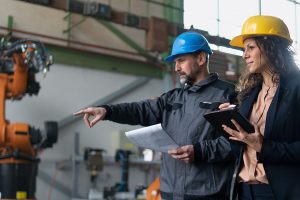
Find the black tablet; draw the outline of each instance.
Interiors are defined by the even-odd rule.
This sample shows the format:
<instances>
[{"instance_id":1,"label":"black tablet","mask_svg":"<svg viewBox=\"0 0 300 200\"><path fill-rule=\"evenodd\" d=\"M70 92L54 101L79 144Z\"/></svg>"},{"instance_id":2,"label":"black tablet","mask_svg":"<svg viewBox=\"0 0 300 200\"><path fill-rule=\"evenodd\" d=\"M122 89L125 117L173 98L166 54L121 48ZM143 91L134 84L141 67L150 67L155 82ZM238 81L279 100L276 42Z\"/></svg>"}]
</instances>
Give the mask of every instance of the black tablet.
<instances>
[{"instance_id":1,"label":"black tablet","mask_svg":"<svg viewBox=\"0 0 300 200\"><path fill-rule=\"evenodd\" d=\"M253 125L242 115L241 114L236 107L232 108L229 108L221 110L215 111L214 111L204 114L204 118L217 128L222 130L222 124L224 124L233 129L236 130L235 126L234 125L231 121L231 119L234 119L246 132L251 133L255 132L255 129Z\"/></svg>"}]
</instances>

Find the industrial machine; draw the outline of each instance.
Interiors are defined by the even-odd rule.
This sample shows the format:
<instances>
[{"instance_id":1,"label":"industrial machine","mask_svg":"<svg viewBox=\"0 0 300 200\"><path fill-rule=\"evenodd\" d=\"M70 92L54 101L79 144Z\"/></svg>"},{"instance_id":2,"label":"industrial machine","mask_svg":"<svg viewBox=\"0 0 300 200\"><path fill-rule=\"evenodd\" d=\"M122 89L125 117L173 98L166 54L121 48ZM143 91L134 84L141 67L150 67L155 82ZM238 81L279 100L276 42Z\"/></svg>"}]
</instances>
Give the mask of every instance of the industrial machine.
<instances>
[{"instance_id":1,"label":"industrial machine","mask_svg":"<svg viewBox=\"0 0 300 200\"><path fill-rule=\"evenodd\" d=\"M130 154L133 152L126 150L118 149L116 152L115 157L115 161L119 163L121 168L121 181L117 183L116 184L115 186L111 187L106 187L104 188L103 197L105 199L111 200L120 199L128 199L127 197L129 193L128 183L129 177L129 160Z\"/></svg>"},{"instance_id":2,"label":"industrial machine","mask_svg":"<svg viewBox=\"0 0 300 200\"><path fill-rule=\"evenodd\" d=\"M103 192L99 191L97 188L97 177L100 171L102 171L106 161L109 164L108 160L104 160L102 153L106 151L102 149L90 148L85 148L84 155L84 159L87 169L90 173L90 179L92 183L92 187L89 191L88 198L90 200L103 200L101 199L110 200L161 200L160 191L160 182L158 177L146 188L143 184L137 184L134 192L129 192L129 175L130 159L130 155L133 153L129 150L117 149L114 160L109 162L114 162L118 163L121 169L121 180L113 186L105 186ZM141 165L141 161L131 161L131 164Z\"/></svg>"},{"instance_id":3,"label":"industrial machine","mask_svg":"<svg viewBox=\"0 0 300 200\"><path fill-rule=\"evenodd\" d=\"M58 129L57 123L52 121L46 122L43 130L37 129L25 123L10 123L5 117L5 105L6 99L15 100L21 100L26 93L31 96L38 94L40 87L39 83L35 79L35 74L39 72L46 74L52 62L52 57L46 50L44 46L41 42L32 40L19 40L12 43L5 43L1 42L0 51L0 199L22 199L31 200L35 199L36 178L39 160L37 155L39 150L52 146L57 141Z\"/></svg>"},{"instance_id":4,"label":"industrial machine","mask_svg":"<svg viewBox=\"0 0 300 200\"><path fill-rule=\"evenodd\" d=\"M90 148L86 147L84 153L84 162L85 160L87 170L90 171L90 179L92 183L94 183L96 178L97 178L99 172L102 171L104 163L103 162L103 157L102 153L106 151L102 149L92 148Z\"/></svg>"},{"instance_id":5,"label":"industrial machine","mask_svg":"<svg viewBox=\"0 0 300 200\"><path fill-rule=\"evenodd\" d=\"M146 196L146 200L161 200L160 189L160 181L158 177L148 186Z\"/></svg>"}]
</instances>

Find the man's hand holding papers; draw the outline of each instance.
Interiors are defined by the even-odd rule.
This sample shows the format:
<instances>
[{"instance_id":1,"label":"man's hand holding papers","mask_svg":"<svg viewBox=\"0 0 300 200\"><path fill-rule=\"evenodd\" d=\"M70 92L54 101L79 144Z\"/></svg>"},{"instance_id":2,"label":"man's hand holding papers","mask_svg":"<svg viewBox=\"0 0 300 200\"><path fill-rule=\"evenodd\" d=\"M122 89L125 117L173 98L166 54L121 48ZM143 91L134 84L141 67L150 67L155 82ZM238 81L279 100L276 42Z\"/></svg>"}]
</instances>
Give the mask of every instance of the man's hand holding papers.
<instances>
[{"instance_id":1,"label":"man's hand holding papers","mask_svg":"<svg viewBox=\"0 0 300 200\"><path fill-rule=\"evenodd\" d=\"M168 153L168 150L176 149L180 147L176 144L174 140L164 131L161 125L162 124L157 124L155 125L154 125L137 129L131 131L125 132L126 135L132 142L138 146L145 148L150 149L161 152Z\"/></svg>"}]
</instances>

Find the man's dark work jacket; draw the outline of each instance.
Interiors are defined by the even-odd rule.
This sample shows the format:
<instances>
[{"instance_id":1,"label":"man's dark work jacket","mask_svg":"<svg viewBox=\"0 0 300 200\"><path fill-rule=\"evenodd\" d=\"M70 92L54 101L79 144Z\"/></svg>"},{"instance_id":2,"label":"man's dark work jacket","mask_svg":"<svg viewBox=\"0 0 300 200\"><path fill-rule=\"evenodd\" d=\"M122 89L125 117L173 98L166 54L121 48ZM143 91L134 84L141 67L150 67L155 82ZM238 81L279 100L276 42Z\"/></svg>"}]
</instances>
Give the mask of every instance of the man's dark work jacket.
<instances>
[{"instance_id":1,"label":"man's dark work jacket","mask_svg":"<svg viewBox=\"0 0 300 200\"><path fill-rule=\"evenodd\" d=\"M280 82L269 108L266 118L264 137L261 152L257 154L258 162L263 164L267 178L273 193L276 200L300 200L300 71L297 69L280 76ZM231 195L231 199L236 199L237 183L237 178L243 161L242 157L243 153L243 145L240 143L232 142L232 148L239 159L236 166ZM261 85L259 85L250 92L250 94L245 97L240 107L240 112L248 118L252 110L253 105L256 101Z\"/></svg>"},{"instance_id":2,"label":"man's dark work jacket","mask_svg":"<svg viewBox=\"0 0 300 200\"><path fill-rule=\"evenodd\" d=\"M195 162L191 164L187 164L172 157L165 153L163 155L160 176L162 198L167 200L212 199L227 199L229 195L230 182L233 170L231 149L230 144L227 139L221 134L217 133L213 127L204 119L203 115L212 109L209 102L229 102L234 96L234 86L224 81L219 80L217 74L210 74L206 79L199 82L192 86L188 86L183 89L174 89L164 94L156 99L149 99L144 101L131 103L125 103L113 105L106 105L107 113L106 120L127 124L148 126L161 123L163 128L175 141L180 146L189 145L193 144L195 151Z\"/></svg>"}]
</instances>

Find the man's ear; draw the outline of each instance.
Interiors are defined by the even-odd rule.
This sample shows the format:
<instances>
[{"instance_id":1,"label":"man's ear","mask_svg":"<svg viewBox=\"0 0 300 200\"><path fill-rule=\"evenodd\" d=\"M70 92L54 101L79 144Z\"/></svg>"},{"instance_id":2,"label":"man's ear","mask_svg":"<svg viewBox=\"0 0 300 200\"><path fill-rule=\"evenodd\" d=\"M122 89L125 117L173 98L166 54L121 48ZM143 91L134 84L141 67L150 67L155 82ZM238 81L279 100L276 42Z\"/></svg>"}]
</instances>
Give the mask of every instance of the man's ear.
<instances>
[{"instance_id":1,"label":"man's ear","mask_svg":"<svg viewBox=\"0 0 300 200\"><path fill-rule=\"evenodd\" d=\"M200 64L200 66L205 64L207 60L206 61L207 57L207 56L205 52L200 52L197 57L197 62L199 66Z\"/></svg>"}]
</instances>

